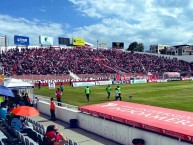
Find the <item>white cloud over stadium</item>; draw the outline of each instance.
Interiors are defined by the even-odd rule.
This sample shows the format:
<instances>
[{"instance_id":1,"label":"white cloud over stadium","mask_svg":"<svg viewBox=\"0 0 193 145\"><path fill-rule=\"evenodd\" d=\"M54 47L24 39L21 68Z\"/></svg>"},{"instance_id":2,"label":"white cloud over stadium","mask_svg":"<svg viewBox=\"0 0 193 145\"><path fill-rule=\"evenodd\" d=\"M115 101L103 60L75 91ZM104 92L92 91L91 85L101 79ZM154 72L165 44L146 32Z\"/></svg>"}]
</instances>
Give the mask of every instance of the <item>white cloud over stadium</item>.
<instances>
[{"instance_id":1,"label":"white cloud over stadium","mask_svg":"<svg viewBox=\"0 0 193 145\"><path fill-rule=\"evenodd\" d=\"M40 44L39 43L38 36L41 35L51 36L56 37L63 34L63 28L61 24L55 23L42 22L42 21L36 19L30 20L23 18L14 18L10 16L6 15L0 15L0 29L2 34L6 34L9 37L10 41L9 39L11 46L13 43L13 35L15 34L25 36L30 36L30 43L34 45Z\"/></svg>"},{"instance_id":2,"label":"white cloud over stadium","mask_svg":"<svg viewBox=\"0 0 193 145\"><path fill-rule=\"evenodd\" d=\"M131 42L136 41L144 43L147 49L150 44L167 44L171 45L184 44L192 44L193 38L193 30L192 26L193 22L193 17L192 13L193 5L193 1L189 0L164 0L160 1L148 0L116 0L116 2L113 0L69 0L78 13L86 18L96 20L98 22L78 27L72 27L67 24L58 22L41 20L39 19L20 18L1 14L0 17L0 24L1 35L6 34L12 38L14 34L30 36L30 44L38 44L38 36L43 35L52 36L56 38L59 36L64 36L72 37L76 36L85 38L86 41L95 44L97 40L108 41L109 43L113 41L121 41L125 42L126 48Z\"/></svg>"},{"instance_id":3,"label":"white cloud over stadium","mask_svg":"<svg viewBox=\"0 0 193 145\"><path fill-rule=\"evenodd\" d=\"M116 0L116 2L112 0L102 1L104 0L92 0L94 1L86 0L82 1L78 0L69 0L76 5L78 11L79 11L86 16L100 19L101 23L96 24L80 28L78 31L84 34L86 38L93 35L99 38L106 39L114 41L118 40L122 40L129 43L134 41L138 41L142 42L147 46L151 44L155 44L159 43L172 45L188 43L192 43L193 38L192 25L193 21L191 13L193 6L193 1L187 0L188 1L176 0L169 0L171 1L164 0L160 1L146 0Z\"/></svg>"}]
</instances>

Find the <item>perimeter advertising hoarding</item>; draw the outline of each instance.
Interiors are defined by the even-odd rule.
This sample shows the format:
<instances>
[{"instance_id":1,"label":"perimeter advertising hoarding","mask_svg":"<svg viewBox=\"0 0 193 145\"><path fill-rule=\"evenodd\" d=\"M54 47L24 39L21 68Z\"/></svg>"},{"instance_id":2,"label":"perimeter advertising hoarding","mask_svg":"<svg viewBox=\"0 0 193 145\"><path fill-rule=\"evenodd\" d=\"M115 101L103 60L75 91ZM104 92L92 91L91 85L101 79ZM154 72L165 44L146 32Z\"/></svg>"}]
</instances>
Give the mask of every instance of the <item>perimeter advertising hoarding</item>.
<instances>
[{"instance_id":1,"label":"perimeter advertising hoarding","mask_svg":"<svg viewBox=\"0 0 193 145\"><path fill-rule=\"evenodd\" d=\"M14 44L17 45L23 45L28 46L29 44L29 37L24 36L20 36L16 35L14 37Z\"/></svg>"},{"instance_id":2,"label":"perimeter advertising hoarding","mask_svg":"<svg viewBox=\"0 0 193 145\"><path fill-rule=\"evenodd\" d=\"M84 38L75 38L74 36L73 41L73 43L71 43L75 46L85 46L85 42Z\"/></svg>"},{"instance_id":3,"label":"perimeter advertising hoarding","mask_svg":"<svg viewBox=\"0 0 193 145\"><path fill-rule=\"evenodd\" d=\"M124 43L122 42L112 42L112 48L121 49L125 48L124 47Z\"/></svg>"},{"instance_id":4,"label":"perimeter advertising hoarding","mask_svg":"<svg viewBox=\"0 0 193 145\"><path fill-rule=\"evenodd\" d=\"M58 44L60 45L64 45L69 46L70 44L70 38L65 38L59 37L58 40Z\"/></svg>"},{"instance_id":5,"label":"perimeter advertising hoarding","mask_svg":"<svg viewBox=\"0 0 193 145\"><path fill-rule=\"evenodd\" d=\"M39 36L39 38L40 44L45 45L53 45L53 37L45 36Z\"/></svg>"},{"instance_id":6,"label":"perimeter advertising hoarding","mask_svg":"<svg viewBox=\"0 0 193 145\"><path fill-rule=\"evenodd\" d=\"M77 87L88 86L95 86L95 82L74 82L72 83L73 87Z\"/></svg>"},{"instance_id":7,"label":"perimeter advertising hoarding","mask_svg":"<svg viewBox=\"0 0 193 145\"><path fill-rule=\"evenodd\" d=\"M98 85L111 85L112 83L112 81L110 80L108 81L97 81L95 82L97 86Z\"/></svg>"}]
</instances>

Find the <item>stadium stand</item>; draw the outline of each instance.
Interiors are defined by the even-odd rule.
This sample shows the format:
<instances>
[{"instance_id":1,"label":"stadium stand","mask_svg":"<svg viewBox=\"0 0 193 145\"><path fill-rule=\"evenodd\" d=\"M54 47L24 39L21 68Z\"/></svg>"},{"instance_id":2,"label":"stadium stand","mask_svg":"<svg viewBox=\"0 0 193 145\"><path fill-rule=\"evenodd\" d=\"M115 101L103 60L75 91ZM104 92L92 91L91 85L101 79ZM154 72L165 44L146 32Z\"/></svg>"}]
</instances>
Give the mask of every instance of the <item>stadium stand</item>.
<instances>
[{"instance_id":1,"label":"stadium stand","mask_svg":"<svg viewBox=\"0 0 193 145\"><path fill-rule=\"evenodd\" d=\"M37 139L33 139L25 133L21 133L18 131L17 131L9 125L8 125L6 121L2 120L1 123L2 124L0 128L0 145L8 145L12 144L21 145L25 144L26 145L38 145L42 143L43 142L43 138L45 133L45 127L41 124L36 121L33 120L28 117L25 117L26 121L26 124L30 126L33 125L33 131L37 132L36 133ZM68 139L68 142L64 145L77 145L79 144L70 139Z\"/></svg>"},{"instance_id":2,"label":"stadium stand","mask_svg":"<svg viewBox=\"0 0 193 145\"><path fill-rule=\"evenodd\" d=\"M13 144L18 145L38 145L42 143L43 141L44 136L46 132L45 128L47 128L44 125L28 117L23 117L25 116L18 118L19 117L16 117L22 121L22 125L21 130L17 130L19 129L15 127L21 124L15 122L9 121L15 119L16 116L11 115L8 113L5 119L5 121L2 117L0 120L0 145L9 145ZM68 139L68 143L65 145L67 145L70 143L72 145L77 144L79 144L70 139ZM7 104L8 109L10 112L11 108L11 104ZM23 129L30 129L30 131L28 130L27 132ZM3 103L6 104L5 100Z\"/></svg>"},{"instance_id":3,"label":"stadium stand","mask_svg":"<svg viewBox=\"0 0 193 145\"><path fill-rule=\"evenodd\" d=\"M78 75L81 74L96 74L131 73L145 73L150 72L154 73L167 72L176 72L191 71L193 67L192 63L189 63L181 60L173 59L169 59L165 57L161 57L145 54L134 53L134 54L125 51L107 50L94 50L72 49L60 49L50 48L52 49L34 48L30 49L26 48L19 51L19 49L10 49L7 53L2 53L0 58L1 62L4 67L4 71L5 75L9 76L16 75L45 75L49 74L52 75L69 74L69 70Z\"/></svg>"},{"instance_id":4,"label":"stadium stand","mask_svg":"<svg viewBox=\"0 0 193 145\"><path fill-rule=\"evenodd\" d=\"M4 145L3 141L1 140L7 139L6 135L1 131L0 132L0 145Z\"/></svg>"}]
</instances>

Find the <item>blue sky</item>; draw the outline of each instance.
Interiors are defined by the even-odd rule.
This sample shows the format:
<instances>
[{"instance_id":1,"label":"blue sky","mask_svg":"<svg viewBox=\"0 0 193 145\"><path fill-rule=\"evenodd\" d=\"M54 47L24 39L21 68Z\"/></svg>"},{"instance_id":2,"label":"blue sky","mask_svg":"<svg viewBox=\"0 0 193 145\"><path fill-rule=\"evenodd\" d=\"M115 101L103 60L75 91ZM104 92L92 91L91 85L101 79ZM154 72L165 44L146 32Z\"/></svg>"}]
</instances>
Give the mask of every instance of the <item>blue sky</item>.
<instances>
[{"instance_id":1,"label":"blue sky","mask_svg":"<svg viewBox=\"0 0 193 145\"><path fill-rule=\"evenodd\" d=\"M86 41L96 45L97 40L107 42L111 46L111 41L119 41L124 42L126 48L132 41L143 42L147 50L150 44L166 44L170 45L185 44L192 44L193 36L193 1L189 0L115 0L41 0L0 0L0 35L7 35L9 38L9 44L13 46L13 36L15 35L30 36L30 45L38 45L38 35L53 36L56 44L57 44L57 37L80 37L85 38Z\"/></svg>"}]
</instances>

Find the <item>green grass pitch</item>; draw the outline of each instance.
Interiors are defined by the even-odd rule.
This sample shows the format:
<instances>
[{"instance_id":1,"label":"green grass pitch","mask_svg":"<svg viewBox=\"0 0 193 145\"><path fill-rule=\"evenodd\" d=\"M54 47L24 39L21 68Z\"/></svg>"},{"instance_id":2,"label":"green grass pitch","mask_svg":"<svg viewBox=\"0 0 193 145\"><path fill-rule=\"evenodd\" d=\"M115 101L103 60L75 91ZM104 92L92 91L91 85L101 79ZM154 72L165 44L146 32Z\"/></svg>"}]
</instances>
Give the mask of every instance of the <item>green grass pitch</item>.
<instances>
[{"instance_id":1,"label":"green grass pitch","mask_svg":"<svg viewBox=\"0 0 193 145\"><path fill-rule=\"evenodd\" d=\"M176 82L159 83L137 84L130 84L118 85L121 87L122 93L122 99L123 101L127 101L129 102L130 100L128 96L133 96L131 100L131 102L149 105L167 108L170 108L180 110L193 112L193 82L187 81L174 81ZM84 91L86 87L79 87L75 88L68 85L64 85L64 91L62 97L62 102L73 105L78 106L84 106L90 104L94 104L98 103L107 102L106 98L107 96L106 89L105 91L106 86L94 86L90 87L92 92L90 96L90 103L87 103ZM48 89L48 87L42 87L41 89L35 88L35 94L41 95L49 97L54 97L55 99L55 89ZM110 100L112 101L115 99L115 95L114 91L117 85L111 85L112 88ZM56 86L56 90L58 87L60 86Z\"/></svg>"}]
</instances>

